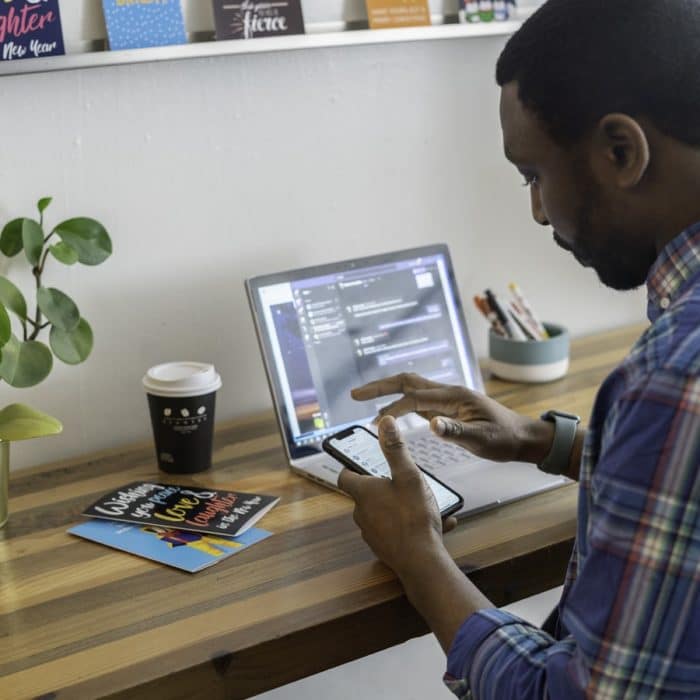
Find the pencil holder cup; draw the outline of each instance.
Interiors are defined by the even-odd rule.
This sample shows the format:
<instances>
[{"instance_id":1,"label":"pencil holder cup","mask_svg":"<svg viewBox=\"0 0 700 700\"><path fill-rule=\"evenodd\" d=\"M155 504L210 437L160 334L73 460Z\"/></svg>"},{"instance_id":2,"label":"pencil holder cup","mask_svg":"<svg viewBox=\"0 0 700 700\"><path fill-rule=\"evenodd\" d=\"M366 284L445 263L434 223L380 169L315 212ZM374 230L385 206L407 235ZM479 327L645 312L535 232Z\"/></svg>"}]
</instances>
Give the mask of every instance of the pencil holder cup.
<instances>
[{"instance_id":1,"label":"pencil holder cup","mask_svg":"<svg viewBox=\"0 0 700 700\"><path fill-rule=\"evenodd\" d=\"M550 337L545 340L535 340L519 341L503 337L491 331L489 335L489 367L493 375L510 381L532 383L542 383L552 381L565 375L569 366L570 337L568 332L564 327L545 323L544 326Z\"/></svg>"}]
</instances>

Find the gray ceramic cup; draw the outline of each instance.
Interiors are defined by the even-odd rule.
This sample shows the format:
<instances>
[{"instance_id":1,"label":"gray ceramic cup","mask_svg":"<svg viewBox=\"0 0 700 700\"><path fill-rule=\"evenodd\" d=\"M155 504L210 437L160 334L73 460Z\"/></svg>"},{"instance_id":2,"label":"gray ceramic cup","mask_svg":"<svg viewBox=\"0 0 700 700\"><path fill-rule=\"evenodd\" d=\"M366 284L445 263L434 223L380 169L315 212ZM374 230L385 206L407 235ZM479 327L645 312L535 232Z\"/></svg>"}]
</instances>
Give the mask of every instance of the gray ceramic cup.
<instances>
[{"instance_id":1,"label":"gray ceramic cup","mask_svg":"<svg viewBox=\"0 0 700 700\"><path fill-rule=\"evenodd\" d=\"M500 336L491 331L489 335L489 367L493 375L511 381L533 383L542 383L559 379L565 375L569 367L570 336L564 327L553 324L543 323L550 337L541 341L532 340L518 341Z\"/></svg>"}]
</instances>

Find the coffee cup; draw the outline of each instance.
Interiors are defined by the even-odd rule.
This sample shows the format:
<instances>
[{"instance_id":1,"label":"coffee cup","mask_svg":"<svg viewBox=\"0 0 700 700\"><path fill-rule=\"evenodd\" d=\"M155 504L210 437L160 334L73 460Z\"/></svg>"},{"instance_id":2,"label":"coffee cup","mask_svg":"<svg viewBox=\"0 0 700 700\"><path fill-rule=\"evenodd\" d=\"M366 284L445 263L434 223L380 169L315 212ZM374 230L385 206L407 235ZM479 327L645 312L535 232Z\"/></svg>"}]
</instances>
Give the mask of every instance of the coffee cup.
<instances>
[{"instance_id":1,"label":"coffee cup","mask_svg":"<svg viewBox=\"0 0 700 700\"><path fill-rule=\"evenodd\" d=\"M148 370L142 381L147 395L159 468L167 473L182 474L195 473L208 470L211 466L216 393L222 384L220 377L213 365L199 362L172 362L157 365Z\"/></svg>"}]
</instances>

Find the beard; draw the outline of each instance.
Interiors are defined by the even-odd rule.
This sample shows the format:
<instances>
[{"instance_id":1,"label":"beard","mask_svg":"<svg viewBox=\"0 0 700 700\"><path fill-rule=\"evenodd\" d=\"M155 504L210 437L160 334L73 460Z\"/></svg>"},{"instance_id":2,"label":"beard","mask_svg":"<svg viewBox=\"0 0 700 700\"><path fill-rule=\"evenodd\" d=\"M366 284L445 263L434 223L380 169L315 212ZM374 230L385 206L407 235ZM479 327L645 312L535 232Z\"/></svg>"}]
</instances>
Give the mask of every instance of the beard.
<instances>
[{"instance_id":1,"label":"beard","mask_svg":"<svg viewBox=\"0 0 700 700\"><path fill-rule=\"evenodd\" d=\"M575 226L576 233L572 242L567 242L556 231L552 232L555 243L572 254L582 266L594 269L602 283L606 286L619 291L633 290L646 282L650 270L657 258L655 246L644 241L641 235L631 234L611 224L607 224L604 230L595 226L593 212L597 209L600 213L603 209L595 206L599 199L588 193L576 217ZM613 217L599 216L610 221Z\"/></svg>"}]
</instances>

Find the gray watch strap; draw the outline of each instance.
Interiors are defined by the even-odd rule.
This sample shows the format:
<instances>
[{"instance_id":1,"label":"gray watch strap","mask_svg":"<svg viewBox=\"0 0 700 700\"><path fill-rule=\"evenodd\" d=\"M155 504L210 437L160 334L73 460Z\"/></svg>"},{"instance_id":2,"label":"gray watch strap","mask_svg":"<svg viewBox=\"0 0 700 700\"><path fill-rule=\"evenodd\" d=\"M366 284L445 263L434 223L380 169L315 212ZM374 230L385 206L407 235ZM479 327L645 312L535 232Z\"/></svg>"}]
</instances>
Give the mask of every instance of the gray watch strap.
<instances>
[{"instance_id":1,"label":"gray watch strap","mask_svg":"<svg viewBox=\"0 0 700 700\"><path fill-rule=\"evenodd\" d=\"M568 468L580 418L575 415L557 411L549 411L541 416L542 420L554 422L555 426L554 439L549 453L542 463L537 466L546 473L559 475L565 472Z\"/></svg>"}]
</instances>

